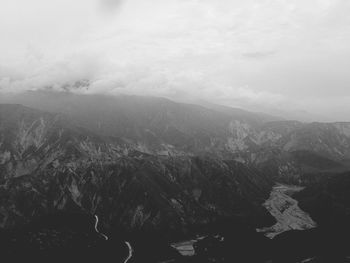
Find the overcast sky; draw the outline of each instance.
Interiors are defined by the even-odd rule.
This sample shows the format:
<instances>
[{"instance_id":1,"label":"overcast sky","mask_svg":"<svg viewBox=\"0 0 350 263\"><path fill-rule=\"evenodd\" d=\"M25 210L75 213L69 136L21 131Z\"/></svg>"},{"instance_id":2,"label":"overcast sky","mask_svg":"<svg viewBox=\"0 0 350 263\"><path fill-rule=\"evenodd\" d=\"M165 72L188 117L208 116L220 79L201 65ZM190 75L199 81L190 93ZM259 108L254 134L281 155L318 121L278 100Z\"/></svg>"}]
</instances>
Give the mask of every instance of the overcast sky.
<instances>
[{"instance_id":1,"label":"overcast sky","mask_svg":"<svg viewBox=\"0 0 350 263\"><path fill-rule=\"evenodd\" d=\"M14 92L52 87L58 89L81 80L90 82L88 89L79 87L76 92L123 93L162 96L184 101L201 100L288 116L310 118L321 120L350 120L350 0L30 0L0 0L0 90Z\"/></svg>"}]
</instances>

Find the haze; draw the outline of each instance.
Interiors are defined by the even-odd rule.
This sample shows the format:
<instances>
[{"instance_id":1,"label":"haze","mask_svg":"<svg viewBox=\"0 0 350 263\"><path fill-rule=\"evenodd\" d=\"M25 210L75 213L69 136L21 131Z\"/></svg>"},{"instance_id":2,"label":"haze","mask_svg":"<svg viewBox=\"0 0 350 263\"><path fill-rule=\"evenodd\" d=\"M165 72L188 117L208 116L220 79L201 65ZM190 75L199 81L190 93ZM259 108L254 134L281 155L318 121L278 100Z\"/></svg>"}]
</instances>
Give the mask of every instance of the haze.
<instances>
[{"instance_id":1,"label":"haze","mask_svg":"<svg viewBox=\"0 0 350 263\"><path fill-rule=\"evenodd\" d=\"M0 90L3 94L40 89L70 90L82 93L129 94L161 96L180 101L209 102L305 120L332 121L350 121L350 12L350 2L346 0L256 0L134 0L0 0Z\"/></svg>"}]
</instances>

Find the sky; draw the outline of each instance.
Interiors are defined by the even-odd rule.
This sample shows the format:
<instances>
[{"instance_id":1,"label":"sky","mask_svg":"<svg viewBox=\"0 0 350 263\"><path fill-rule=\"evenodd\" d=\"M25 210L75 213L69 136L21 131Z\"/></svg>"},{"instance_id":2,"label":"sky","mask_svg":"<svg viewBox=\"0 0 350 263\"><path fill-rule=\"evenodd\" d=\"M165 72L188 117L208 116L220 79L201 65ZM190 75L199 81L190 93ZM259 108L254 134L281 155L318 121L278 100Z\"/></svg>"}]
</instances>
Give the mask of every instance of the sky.
<instances>
[{"instance_id":1,"label":"sky","mask_svg":"<svg viewBox=\"0 0 350 263\"><path fill-rule=\"evenodd\" d=\"M0 92L17 92L40 89L69 90L80 93L129 94L161 96L180 101L204 101L305 120L338 121L350 121L350 1L344 0L146 0L0 0Z\"/></svg>"}]
</instances>

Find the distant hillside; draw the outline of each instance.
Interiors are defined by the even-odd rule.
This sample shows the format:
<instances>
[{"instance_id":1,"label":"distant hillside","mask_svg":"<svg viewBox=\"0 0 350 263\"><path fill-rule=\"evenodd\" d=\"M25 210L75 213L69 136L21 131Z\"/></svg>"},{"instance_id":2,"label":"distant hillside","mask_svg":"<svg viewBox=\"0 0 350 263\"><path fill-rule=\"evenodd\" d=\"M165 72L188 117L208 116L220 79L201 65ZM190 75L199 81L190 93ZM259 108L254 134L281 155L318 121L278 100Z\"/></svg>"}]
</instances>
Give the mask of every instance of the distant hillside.
<instances>
[{"instance_id":1,"label":"distant hillside","mask_svg":"<svg viewBox=\"0 0 350 263\"><path fill-rule=\"evenodd\" d=\"M120 141L125 146L144 153L168 156L199 155L209 155L224 159L233 159L248 164L259 165L275 159L283 160L284 164L279 164L281 170L283 166L293 166L295 170L300 170L298 157L282 153L305 152L325 158L338 163L348 162L350 158L350 123L304 123L296 121L280 120L274 117L259 113L254 113L228 107L215 105L202 106L191 104L177 103L164 98L131 96L125 96L85 95L62 92L34 91L16 95L7 101L14 103L20 103L27 106L56 114L60 114L75 127L79 127L102 137ZM323 170L325 166L311 167ZM281 154L288 157L281 158Z\"/></svg>"}]
</instances>

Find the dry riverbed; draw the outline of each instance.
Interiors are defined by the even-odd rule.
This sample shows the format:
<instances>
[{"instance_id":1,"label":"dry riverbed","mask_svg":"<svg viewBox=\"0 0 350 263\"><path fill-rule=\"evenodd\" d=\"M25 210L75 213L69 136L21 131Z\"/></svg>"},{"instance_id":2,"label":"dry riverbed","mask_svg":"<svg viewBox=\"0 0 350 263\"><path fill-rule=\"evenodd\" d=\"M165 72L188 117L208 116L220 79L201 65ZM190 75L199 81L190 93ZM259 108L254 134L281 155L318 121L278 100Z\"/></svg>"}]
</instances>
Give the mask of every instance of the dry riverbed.
<instances>
[{"instance_id":1,"label":"dry riverbed","mask_svg":"<svg viewBox=\"0 0 350 263\"><path fill-rule=\"evenodd\" d=\"M293 193L303 190L303 188L298 186L290 186L286 185L278 184L273 189L268 200L267 199L263 205L277 221L277 222L274 226L257 229L258 232L263 232L268 238L273 238L277 235L289 230L304 230L313 228L317 226L317 225L307 213L300 209L298 205L298 201L291 197Z\"/></svg>"}]
</instances>

